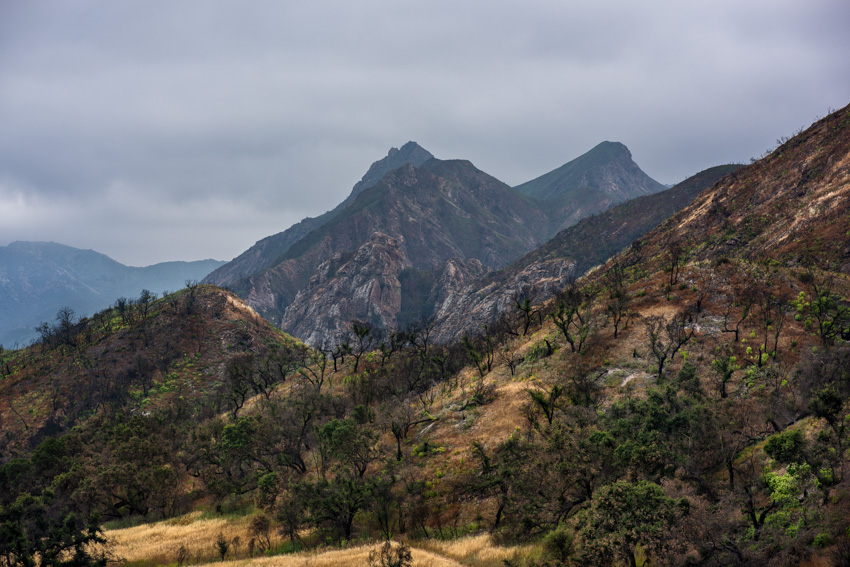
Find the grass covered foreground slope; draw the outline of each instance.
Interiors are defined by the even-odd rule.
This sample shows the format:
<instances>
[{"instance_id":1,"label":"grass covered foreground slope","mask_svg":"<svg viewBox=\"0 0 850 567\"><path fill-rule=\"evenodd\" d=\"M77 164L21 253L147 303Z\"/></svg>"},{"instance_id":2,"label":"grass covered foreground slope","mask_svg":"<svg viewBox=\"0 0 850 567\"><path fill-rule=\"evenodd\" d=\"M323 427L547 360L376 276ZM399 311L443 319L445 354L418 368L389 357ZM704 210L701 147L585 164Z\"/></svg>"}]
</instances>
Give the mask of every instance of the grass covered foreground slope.
<instances>
[{"instance_id":1,"label":"grass covered foreground slope","mask_svg":"<svg viewBox=\"0 0 850 567\"><path fill-rule=\"evenodd\" d=\"M435 346L427 322L387 337L366 326L357 329L345 349L327 353L295 347L267 352L245 348L212 382L210 391L186 402L179 414L164 404L146 409L133 399L97 406L77 427L29 447L19 444L6 450L0 472L3 525L26 532L23 512L82 519L95 511L112 526L168 518L171 525L216 523L196 552L188 531L163 552L131 556L127 531L109 531L118 543L111 550L141 564L200 563L220 558L259 562L317 564L341 555L351 564L368 564L365 546L390 538L411 544L413 564L429 565L423 549L464 565L782 565L840 565L847 561L850 482L847 477L850 370L848 283L834 247L806 238L806 215L827 194L844 208L848 108L815 123L794 147L745 168L703 193L693 204L585 278L567 282L551 302L521 306L481 336ZM782 190L780 171L823 162L823 177L793 180L795 219L778 215L793 243L762 254L759 233L725 248L714 236L749 226L744 219L770 197L735 189L742 180L762 179L770 191ZM829 230L848 232L847 209L837 208ZM700 212L716 199L728 207L708 223ZM451 546L482 539L462 553ZM765 224L764 234L776 234L783 225ZM684 239L700 228L708 239ZM269 368L278 379L265 388ZM3 409L4 424L17 418Z\"/></svg>"}]
</instances>

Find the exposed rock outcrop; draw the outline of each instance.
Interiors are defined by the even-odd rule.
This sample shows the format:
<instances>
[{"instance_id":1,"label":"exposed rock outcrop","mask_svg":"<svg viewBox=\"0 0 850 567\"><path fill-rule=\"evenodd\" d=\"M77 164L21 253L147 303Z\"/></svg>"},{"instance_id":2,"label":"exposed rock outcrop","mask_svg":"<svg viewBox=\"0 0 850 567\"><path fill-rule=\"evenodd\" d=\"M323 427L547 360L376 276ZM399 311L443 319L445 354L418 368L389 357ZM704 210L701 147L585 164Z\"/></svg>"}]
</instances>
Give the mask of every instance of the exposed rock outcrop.
<instances>
[{"instance_id":1,"label":"exposed rock outcrop","mask_svg":"<svg viewBox=\"0 0 850 567\"><path fill-rule=\"evenodd\" d=\"M417 166L433 158L432 154L411 140L398 149L391 147L387 156L373 163L360 181L356 183L347 198L333 209L315 218L306 218L280 233L264 238L230 262L209 274L202 282L226 287L233 286L238 282L274 265L293 245L314 230L320 228L338 216L360 193L376 184L388 173L406 164Z\"/></svg>"},{"instance_id":2,"label":"exposed rock outcrop","mask_svg":"<svg viewBox=\"0 0 850 567\"><path fill-rule=\"evenodd\" d=\"M668 190L628 201L597 215L591 216L564 230L538 249L526 255L503 270L490 273L463 289L453 292L435 307L435 336L438 341L446 342L456 340L465 334L473 335L481 332L482 326L491 323L504 313L514 311L517 299L528 298L534 303L540 303L565 286L569 278L580 276L592 267L605 261L612 255L625 248L669 217L689 204L704 190L743 166L734 164L711 168L697 174Z\"/></svg>"}]
</instances>

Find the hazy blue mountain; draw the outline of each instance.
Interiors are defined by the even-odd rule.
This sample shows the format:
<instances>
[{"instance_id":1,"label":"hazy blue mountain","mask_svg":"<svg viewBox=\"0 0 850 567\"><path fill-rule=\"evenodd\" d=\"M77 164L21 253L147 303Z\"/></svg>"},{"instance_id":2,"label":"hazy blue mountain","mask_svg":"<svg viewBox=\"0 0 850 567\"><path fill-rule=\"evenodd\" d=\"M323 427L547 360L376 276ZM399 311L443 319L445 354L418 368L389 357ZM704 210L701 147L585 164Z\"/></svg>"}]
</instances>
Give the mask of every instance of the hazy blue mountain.
<instances>
[{"instance_id":1,"label":"hazy blue mountain","mask_svg":"<svg viewBox=\"0 0 850 567\"><path fill-rule=\"evenodd\" d=\"M53 324L58 308L65 306L71 307L78 315L89 315L110 305L119 297L137 297L144 288L160 295L161 291L181 289L187 280L199 280L225 262L213 260L186 262L165 262L146 267L128 267L96 251L79 249L51 242L15 242L0 248L0 343L8 348L17 344L21 346L28 344L36 335L34 329L42 320Z\"/></svg>"}]
</instances>

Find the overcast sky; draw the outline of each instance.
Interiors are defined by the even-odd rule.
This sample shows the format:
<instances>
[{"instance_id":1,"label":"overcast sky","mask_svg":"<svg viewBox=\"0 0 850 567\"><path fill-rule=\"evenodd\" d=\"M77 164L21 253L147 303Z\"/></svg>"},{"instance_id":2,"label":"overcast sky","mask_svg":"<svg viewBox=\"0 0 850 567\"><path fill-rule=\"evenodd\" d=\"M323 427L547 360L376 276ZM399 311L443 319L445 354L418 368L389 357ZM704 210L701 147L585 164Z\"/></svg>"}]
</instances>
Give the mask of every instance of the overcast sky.
<instances>
[{"instance_id":1,"label":"overcast sky","mask_svg":"<svg viewBox=\"0 0 850 567\"><path fill-rule=\"evenodd\" d=\"M334 0L330 1L109 0L49 1L0 0L0 246L16 240L50 240L99 251L131 266L170 260L231 259L265 236L281 231L306 216L316 216L340 202L375 160L412 139L440 158L463 158L513 186L570 161L605 139L627 144L640 168L662 183L674 183L717 163L744 162L833 109L850 104L850 4L847 0L481 1Z\"/></svg>"}]
</instances>

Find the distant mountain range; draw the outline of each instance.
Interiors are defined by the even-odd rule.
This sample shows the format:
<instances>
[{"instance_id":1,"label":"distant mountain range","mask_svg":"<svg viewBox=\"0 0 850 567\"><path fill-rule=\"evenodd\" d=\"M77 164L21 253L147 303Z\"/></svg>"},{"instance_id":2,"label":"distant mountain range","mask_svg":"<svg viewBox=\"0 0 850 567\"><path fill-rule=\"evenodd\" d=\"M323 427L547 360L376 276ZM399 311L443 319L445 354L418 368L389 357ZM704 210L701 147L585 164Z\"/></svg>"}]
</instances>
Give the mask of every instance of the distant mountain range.
<instances>
[{"instance_id":1,"label":"distant mountain range","mask_svg":"<svg viewBox=\"0 0 850 567\"><path fill-rule=\"evenodd\" d=\"M157 294L182 288L187 280L199 280L225 262L213 260L186 262L165 262L146 267L128 267L100 253L90 250L83 250L51 242L15 242L0 248L0 344L9 347L26 345L37 335L34 329L40 322L54 323L59 307L71 307L78 316L89 315L110 305L119 297L137 298L144 288Z\"/></svg>"},{"instance_id":2,"label":"distant mountain range","mask_svg":"<svg viewBox=\"0 0 850 567\"><path fill-rule=\"evenodd\" d=\"M603 142L585 154L544 175L512 188L463 160L439 160L412 141L373 164L342 204L316 219L307 219L279 234L263 239L237 258L209 275L204 281L232 289L252 307L286 331L314 345L332 344L345 334L352 319L367 321L378 327L396 328L431 314L451 294L493 270L497 270L537 248L561 230L586 217L624 201L664 190L664 186L650 178L633 162L629 150L621 143Z\"/></svg>"},{"instance_id":3,"label":"distant mountain range","mask_svg":"<svg viewBox=\"0 0 850 567\"><path fill-rule=\"evenodd\" d=\"M374 162L343 202L317 218L307 218L280 233L264 238L230 262L171 262L143 268L129 268L101 254L51 243L15 243L0 249L0 345L23 345L35 337L34 327L42 321L53 322L59 307L69 306L82 316L104 308L122 296L137 297L143 288L157 293L182 287L185 281L196 279L230 289L278 327L312 344L330 346L344 339L353 320L366 321L380 328L400 328L424 318L436 318L436 335L445 341L476 329L506 309L517 293L549 293L546 281L563 277L565 267L577 274L602 261L674 213L734 166L710 169L669 190L642 172L623 143L603 142L581 156L545 174L513 188L462 160L441 160L411 141Z\"/></svg>"}]
</instances>

